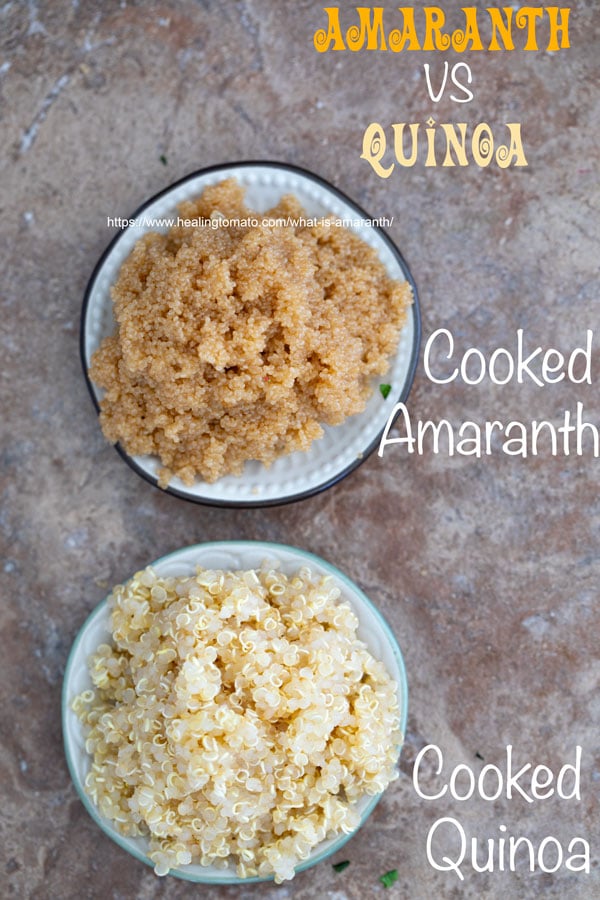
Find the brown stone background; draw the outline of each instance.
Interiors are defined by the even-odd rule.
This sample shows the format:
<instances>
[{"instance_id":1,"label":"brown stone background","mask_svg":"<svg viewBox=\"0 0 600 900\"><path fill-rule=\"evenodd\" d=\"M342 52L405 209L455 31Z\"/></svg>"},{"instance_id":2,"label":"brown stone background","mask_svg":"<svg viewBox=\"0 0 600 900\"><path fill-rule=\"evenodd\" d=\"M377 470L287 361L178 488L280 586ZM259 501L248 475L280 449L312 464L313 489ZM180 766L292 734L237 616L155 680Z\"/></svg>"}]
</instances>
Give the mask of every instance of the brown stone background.
<instances>
[{"instance_id":1,"label":"brown stone background","mask_svg":"<svg viewBox=\"0 0 600 900\"><path fill-rule=\"evenodd\" d=\"M600 666L597 592L600 530L599 463L591 455L550 458L410 456L394 447L321 496L284 508L236 511L196 507L155 490L130 471L101 435L80 369L78 350L79 311L86 280L110 237L106 216L126 216L156 191L197 168L238 159L274 159L306 166L342 189L376 216L395 216L391 232L412 268L421 296L425 339L439 326L452 329L459 349L513 347L519 327L530 344L571 352L598 323L598 182L600 10L595 0L572 0L569 51L469 53L475 99L471 104L429 101L422 66L429 60L436 78L455 53L315 53L311 35L326 22L320 3L258 0L149 3L29 0L0 6L0 108L2 135L1 243L2 451L0 461L2 578L0 895L13 898L144 900L202 897L356 900L375 898L594 898L600 896L598 801L600 778ZM60 684L72 638L109 587L159 555L196 541L237 538L280 540L317 552L347 572L365 589L391 622L405 654L410 686L410 716L400 780L391 787L367 825L342 853L352 865L339 875L325 863L283 886L205 889L170 878L161 880L110 842L89 819L71 786L61 748ZM424 122L431 115L439 122L490 122L502 140L506 121L521 121L528 168L426 168L398 169L384 182L359 157L367 123ZM517 761L560 766L583 751L581 802L550 799L530 804L520 799L427 802L416 797L411 779L414 756L429 741L443 748L447 766L503 764L506 744L514 744ZM424 856L428 827L440 816L453 816L484 843L506 832L538 842L552 834L564 844L581 835L591 843L592 874L509 872L478 875L465 865L465 879L432 870ZM433 385L420 367L409 403L413 419L555 419L581 399L589 419L599 421L597 385ZM443 3L451 26L461 24L460 2ZM399 881L386 892L377 877L397 867Z\"/></svg>"}]
</instances>

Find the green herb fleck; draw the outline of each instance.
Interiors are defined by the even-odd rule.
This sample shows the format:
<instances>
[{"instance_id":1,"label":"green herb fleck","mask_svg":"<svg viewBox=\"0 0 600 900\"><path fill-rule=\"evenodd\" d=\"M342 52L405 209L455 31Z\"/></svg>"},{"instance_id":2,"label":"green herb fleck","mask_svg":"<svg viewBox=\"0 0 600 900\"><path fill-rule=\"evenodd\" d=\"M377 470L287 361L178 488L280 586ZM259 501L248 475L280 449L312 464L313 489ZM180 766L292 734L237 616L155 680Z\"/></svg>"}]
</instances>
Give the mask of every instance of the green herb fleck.
<instances>
[{"instance_id":1,"label":"green herb fleck","mask_svg":"<svg viewBox=\"0 0 600 900\"><path fill-rule=\"evenodd\" d=\"M165 155L163 154L161 154L159 158L161 163L166 166L167 164L167 159Z\"/></svg>"},{"instance_id":2,"label":"green herb fleck","mask_svg":"<svg viewBox=\"0 0 600 900\"><path fill-rule=\"evenodd\" d=\"M391 390L391 385L389 384L381 384L379 385L380 393L385 400L388 396Z\"/></svg>"},{"instance_id":3,"label":"green herb fleck","mask_svg":"<svg viewBox=\"0 0 600 900\"><path fill-rule=\"evenodd\" d=\"M387 872L381 876L380 876L379 880L385 888L389 887L398 880L398 871L395 869Z\"/></svg>"},{"instance_id":4,"label":"green herb fleck","mask_svg":"<svg viewBox=\"0 0 600 900\"><path fill-rule=\"evenodd\" d=\"M345 869L350 865L350 861L349 860L345 860L334 864L332 866L335 872L341 872Z\"/></svg>"}]
</instances>

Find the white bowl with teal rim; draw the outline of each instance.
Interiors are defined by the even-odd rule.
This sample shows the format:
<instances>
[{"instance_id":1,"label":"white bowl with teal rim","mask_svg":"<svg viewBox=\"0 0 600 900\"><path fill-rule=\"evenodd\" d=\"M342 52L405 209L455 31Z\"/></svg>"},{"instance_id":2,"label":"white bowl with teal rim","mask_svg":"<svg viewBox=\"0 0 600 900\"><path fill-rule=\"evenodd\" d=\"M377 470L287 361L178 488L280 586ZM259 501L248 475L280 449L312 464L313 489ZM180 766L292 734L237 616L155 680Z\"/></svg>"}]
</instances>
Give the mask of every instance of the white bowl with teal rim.
<instances>
[{"instance_id":1,"label":"white bowl with teal rim","mask_svg":"<svg viewBox=\"0 0 600 900\"><path fill-rule=\"evenodd\" d=\"M343 597L351 606L359 621L357 636L365 642L372 656L381 661L397 686L402 734L406 731L408 692L405 668L400 648L386 620L359 587L331 564L304 550L267 542L243 541L227 541L201 544L181 549L150 563L160 577L193 575L197 567L233 570L259 568L265 561L276 563L285 574L291 574L306 565L318 575L332 575ZM113 841L137 859L150 866L154 865L147 855L147 839L126 837L119 833L112 821L102 816L86 792L84 784L92 760L86 751L83 727L72 708L73 699L92 686L88 668L88 660L101 643L111 643L107 602L105 599L89 616L76 637L67 662L62 691L62 721L65 753L71 777L81 800L93 820ZM233 868L227 869L190 864L169 870L169 874L189 881L214 885L239 884L273 880L267 877L238 878ZM297 865L296 871L302 871L332 856L355 834L356 829L351 835L344 834L322 842L314 848L308 859ZM359 828L363 825L382 796L365 796L355 805L360 817Z\"/></svg>"},{"instance_id":2,"label":"white bowl with teal rim","mask_svg":"<svg viewBox=\"0 0 600 900\"><path fill-rule=\"evenodd\" d=\"M332 214L348 223L348 227L375 250L392 278L410 283L413 295L413 302L387 374L373 380L373 392L363 412L348 418L338 426L323 426L324 434L305 451L300 451L278 458L268 467L257 461L247 461L241 476L225 476L210 484L199 478L191 487L174 477L164 490L185 499L209 505L236 507L257 507L281 504L312 496L335 484L360 465L377 446L394 405L407 399L413 380L418 359L421 331L420 309L416 286L402 254L378 222L384 217L391 219L395 210L381 210L376 219L322 178L301 168L274 162L242 162L215 166L190 174L147 201L127 221L132 221L114 237L96 265L85 291L81 320L80 351L84 375L97 412L103 392L88 377L92 354L115 327L110 292L122 265L139 239L149 231L166 232L169 224L157 225L156 221L173 215L181 202L198 197L205 188L232 176L245 187L248 206L260 213L272 208L284 194L294 193L310 218ZM117 443L116 449L124 460L143 478L156 486L161 463L156 456L131 456ZM378 390L379 382L391 386L386 397Z\"/></svg>"}]
</instances>

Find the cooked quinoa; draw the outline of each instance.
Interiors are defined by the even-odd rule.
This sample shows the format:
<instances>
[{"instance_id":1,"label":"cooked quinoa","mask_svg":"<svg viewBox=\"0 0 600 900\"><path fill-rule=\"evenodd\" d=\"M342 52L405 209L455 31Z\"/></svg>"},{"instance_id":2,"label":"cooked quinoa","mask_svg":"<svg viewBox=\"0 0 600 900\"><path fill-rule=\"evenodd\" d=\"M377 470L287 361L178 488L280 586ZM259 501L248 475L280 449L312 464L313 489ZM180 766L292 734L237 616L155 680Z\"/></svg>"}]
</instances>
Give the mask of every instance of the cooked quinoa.
<instances>
[{"instance_id":1,"label":"cooked quinoa","mask_svg":"<svg viewBox=\"0 0 600 900\"><path fill-rule=\"evenodd\" d=\"M85 787L97 807L125 836L145 835L157 875L190 863L223 867L234 864L239 877L274 876L276 883L293 877L295 868L324 839L355 830L360 820L355 805L358 798L379 793L397 776L396 763L402 737L396 684L356 635L358 620L331 577L317 576L305 567L290 577L266 566L258 570L231 572L199 569L194 577L161 578L149 567L114 589L110 598L112 643L99 646L89 665L93 685L72 704L86 730L86 749L92 759Z\"/></svg>"},{"instance_id":2,"label":"cooked quinoa","mask_svg":"<svg viewBox=\"0 0 600 900\"><path fill-rule=\"evenodd\" d=\"M245 207L243 187L232 178L206 189L198 199L182 204L179 218L199 221L221 217L243 221L219 228L176 225L166 234L147 234L137 243L123 265L112 291L116 329L92 356L90 377L103 391L100 419L105 436L133 455L153 454L160 458L159 483L164 487L174 475L190 486L198 476L210 483L227 474L240 474L247 459L269 464L280 455L307 448L323 434L322 424L336 425L363 409L370 394L372 376L386 373L412 298L408 283L391 280L374 250L351 231L326 220L313 225L291 222L307 215L297 199L289 194L263 216ZM263 224L274 217L291 224ZM243 222L257 217L258 226Z\"/></svg>"}]
</instances>

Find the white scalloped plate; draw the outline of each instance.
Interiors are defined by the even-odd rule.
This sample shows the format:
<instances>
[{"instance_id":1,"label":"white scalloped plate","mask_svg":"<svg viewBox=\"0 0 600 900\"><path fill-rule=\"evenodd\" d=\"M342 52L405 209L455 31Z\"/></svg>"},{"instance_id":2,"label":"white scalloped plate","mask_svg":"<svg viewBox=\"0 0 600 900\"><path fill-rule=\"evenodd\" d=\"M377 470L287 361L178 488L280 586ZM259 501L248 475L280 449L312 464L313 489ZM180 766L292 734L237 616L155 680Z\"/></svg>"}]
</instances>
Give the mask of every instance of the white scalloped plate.
<instances>
[{"instance_id":1,"label":"white scalloped plate","mask_svg":"<svg viewBox=\"0 0 600 900\"><path fill-rule=\"evenodd\" d=\"M209 543L183 548L151 564L161 577L192 575L198 566L231 570L258 568L265 560L277 562L285 574L291 574L304 564L319 574L333 576L345 599L350 603L359 620L358 636L366 643L373 656L383 662L390 675L397 683L401 715L401 731L405 733L407 716L408 692L405 669L400 649L388 624L366 595L346 576L330 564L309 552L283 545L264 542L236 541ZM140 861L153 866L146 855L147 843L145 839L125 837L116 830L112 822L101 815L85 791L84 784L91 760L86 751L82 727L71 707L74 697L92 686L88 670L89 657L101 643L111 641L108 610L106 599L89 616L76 638L67 662L62 691L62 718L65 752L70 773L78 794L91 817L110 838ZM170 874L189 881L216 884L246 883L272 880L268 878L239 879L233 869L219 869L195 864L172 869ZM318 844L309 858L297 867L296 871L301 871L333 855L353 835L342 835ZM382 795L366 796L356 805L361 818L359 827L365 822Z\"/></svg>"},{"instance_id":2,"label":"white scalloped plate","mask_svg":"<svg viewBox=\"0 0 600 900\"><path fill-rule=\"evenodd\" d=\"M393 405L408 396L417 362L420 340L420 314L416 287L405 262L397 248L381 228L367 223L370 218L362 209L318 176L299 168L276 163L257 162L220 165L193 174L176 183L144 204L131 218L154 219L172 215L182 201L196 197L208 186L232 176L245 186L248 205L261 213L272 208L285 193L295 194L311 218L332 213L341 218L362 220L353 230L377 251L392 278L409 281L413 291L414 301L388 373L380 379L392 386L386 401L375 389L363 413L350 417L341 425L334 427L325 426L323 437L313 443L308 451L298 452L279 458L268 468L256 461L248 461L241 476L226 476L211 485L199 479L191 488L175 477L166 489L169 493L200 503L224 506L263 506L289 502L313 495L336 483L360 464L377 445ZM139 238L151 228L137 223L120 232L113 240L99 261L88 284L83 304L80 345L83 368L93 400L98 410L101 392L89 379L88 372L91 356L103 338L114 331L110 290L124 261ZM117 444L118 453L143 477L156 486L160 460L150 456L130 456Z\"/></svg>"}]
</instances>

